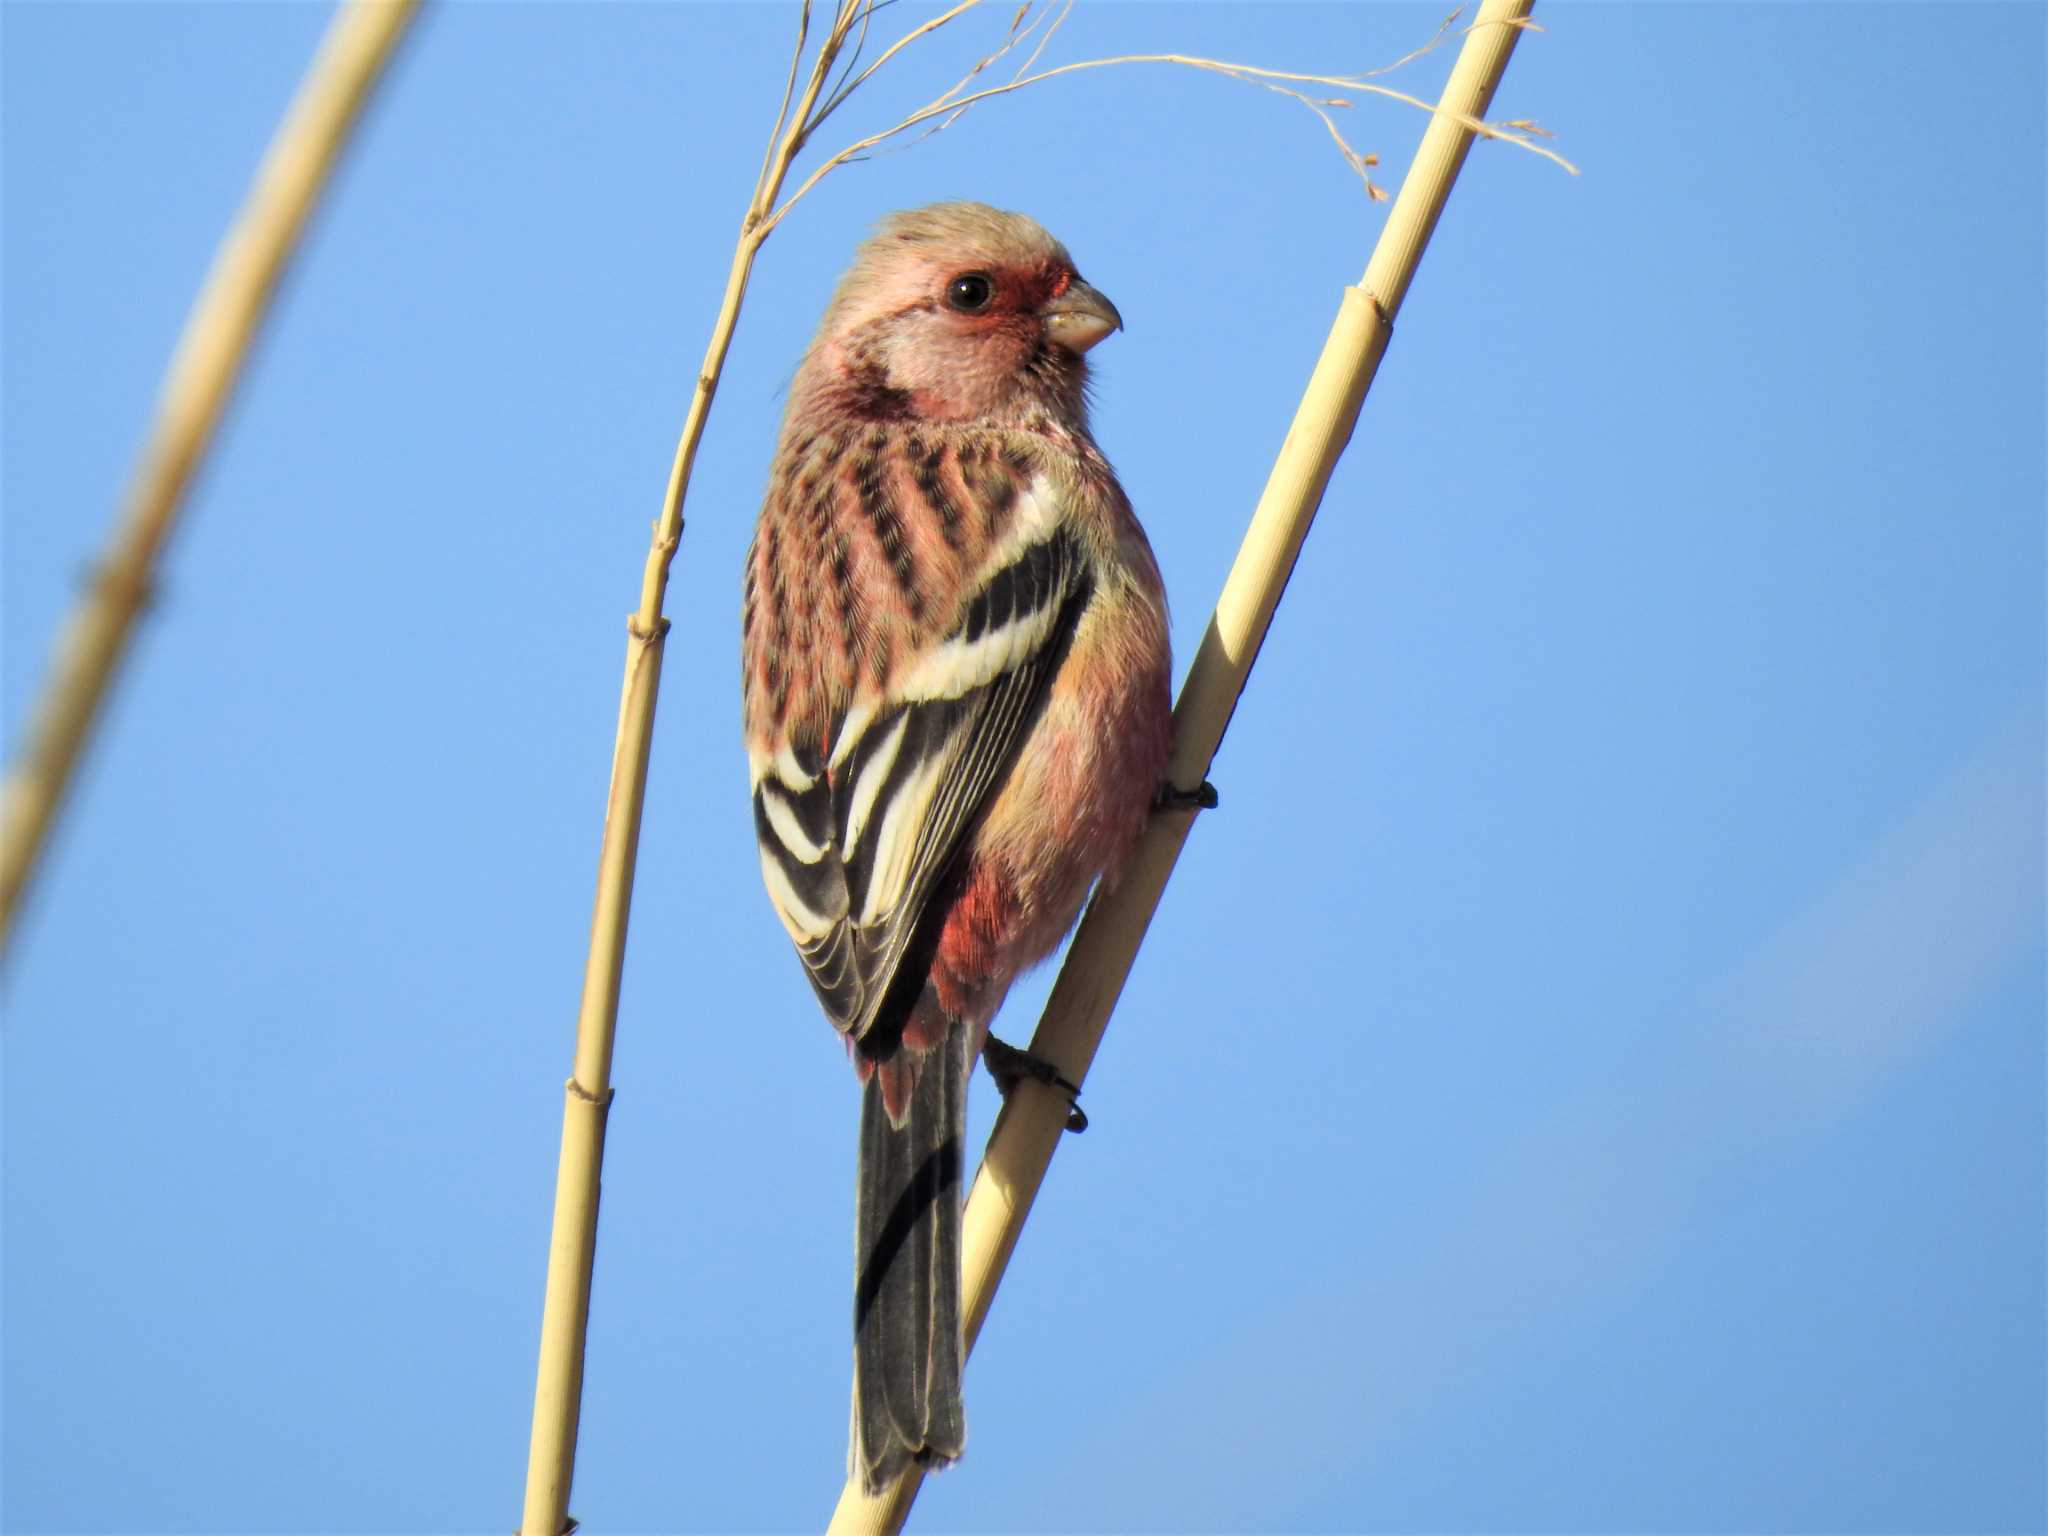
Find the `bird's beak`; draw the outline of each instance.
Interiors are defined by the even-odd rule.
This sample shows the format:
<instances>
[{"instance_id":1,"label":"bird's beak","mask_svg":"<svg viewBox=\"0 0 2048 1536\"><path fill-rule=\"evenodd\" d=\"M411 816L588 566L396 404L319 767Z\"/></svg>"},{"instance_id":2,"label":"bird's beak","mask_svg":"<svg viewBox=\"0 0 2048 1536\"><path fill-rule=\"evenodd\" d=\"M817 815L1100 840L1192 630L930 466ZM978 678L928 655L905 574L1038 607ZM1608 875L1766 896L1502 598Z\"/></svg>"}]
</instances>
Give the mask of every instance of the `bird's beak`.
<instances>
[{"instance_id":1,"label":"bird's beak","mask_svg":"<svg viewBox=\"0 0 2048 1536\"><path fill-rule=\"evenodd\" d=\"M1041 309L1049 339L1078 355L1084 353L1123 325L1119 312L1106 296L1085 281L1075 278L1066 288Z\"/></svg>"}]
</instances>

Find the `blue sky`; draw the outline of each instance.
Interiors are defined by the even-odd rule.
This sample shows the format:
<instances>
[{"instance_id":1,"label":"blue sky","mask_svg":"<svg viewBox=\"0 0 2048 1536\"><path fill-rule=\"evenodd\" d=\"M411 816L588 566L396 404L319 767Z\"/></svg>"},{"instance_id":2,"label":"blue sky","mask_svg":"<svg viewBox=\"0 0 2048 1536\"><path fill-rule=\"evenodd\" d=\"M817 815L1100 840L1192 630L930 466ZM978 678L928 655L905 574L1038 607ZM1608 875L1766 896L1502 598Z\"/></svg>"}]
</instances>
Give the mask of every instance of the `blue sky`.
<instances>
[{"instance_id":1,"label":"blue sky","mask_svg":"<svg viewBox=\"0 0 2048 1536\"><path fill-rule=\"evenodd\" d=\"M1469 162L1213 774L1224 804L1197 824L1088 1085L1093 1129L1062 1149L968 1375L969 1457L925 1488L916 1524L942 1531L2038 1531L2044 1510L2044 993L2044 16L2039 5L1553 5L1515 56L1496 112L1541 119L1584 175L1493 145ZM4 1504L12 1531L508 1531L518 1519L553 1171L628 608L787 52L786 6L461 4L424 17L317 222L214 453L18 937L4 984ZM884 210L969 195L1042 218L1129 321L1097 354L1097 430L1153 534L1189 658L1343 286L1363 270L1380 218L1306 112L1260 90L1162 68L1064 80L826 181L766 247L700 460L680 562L622 1011L575 1512L594 1530L785 1531L821 1525L844 1467L855 1085L759 888L736 724L738 574L790 370L853 243ZM11 751L55 626L101 540L186 306L328 14L317 6L7 4L0 8L3 727ZM1174 50L1307 69L1376 67L1428 37L1440 7L1083 4L1049 56ZM876 80L844 129L878 126L965 65L996 15ZM1349 128L1397 180L1421 119L1366 102ZM1026 1036L1050 972L1013 994L1007 1033ZM1447 52L1401 77L1433 93Z\"/></svg>"}]
</instances>

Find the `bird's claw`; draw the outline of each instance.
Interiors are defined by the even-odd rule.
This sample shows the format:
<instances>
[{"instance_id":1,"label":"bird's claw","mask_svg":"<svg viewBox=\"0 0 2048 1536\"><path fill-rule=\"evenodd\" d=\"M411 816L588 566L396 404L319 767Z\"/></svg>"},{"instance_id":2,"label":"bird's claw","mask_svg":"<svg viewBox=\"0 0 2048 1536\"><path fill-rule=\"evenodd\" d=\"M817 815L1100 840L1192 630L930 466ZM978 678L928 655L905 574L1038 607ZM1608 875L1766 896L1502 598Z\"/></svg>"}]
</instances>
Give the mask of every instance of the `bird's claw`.
<instances>
[{"instance_id":1,"label":"bird's claw","mask_svg":"<svg viewBox=\"0 0 2048 1536\"><path fill-rule=\"evenodd\" d=\"M1065 1129L1077 1134L1087 1129L1088 1118L1078 1105L1079 1087L1062 1075L1052 1063L1027 1051L1012 1046L991 1035L984 1041L982 1060L1006 1102L1014 1085L1027 1078L1064 1091L1068 1098L1069 1111Z\"/></svg>"},{"instance_id":2,"label":"bird's claw","mask_svg":"<svg viewBox=\"0 0 2048 1536\"><path fill-rule=\"evenodd\" d=\"M1213 810L1219 805L1218 791L1205 779L1196 789L1183 790L1169 782L1163 782L1154 799L1154 808L1160 810Z\"/></svg>"}]
</instances>

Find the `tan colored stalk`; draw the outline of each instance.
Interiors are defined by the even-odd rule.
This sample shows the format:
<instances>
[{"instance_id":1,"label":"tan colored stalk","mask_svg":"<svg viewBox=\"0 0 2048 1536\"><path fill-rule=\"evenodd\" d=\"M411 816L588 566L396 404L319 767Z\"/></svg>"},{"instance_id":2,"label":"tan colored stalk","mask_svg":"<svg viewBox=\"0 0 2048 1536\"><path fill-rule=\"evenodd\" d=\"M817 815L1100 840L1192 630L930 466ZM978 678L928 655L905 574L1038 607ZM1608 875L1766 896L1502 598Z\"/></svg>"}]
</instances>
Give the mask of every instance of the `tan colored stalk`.
<instances>
[{"instance_id":1,"label":"tan colored stalk","mask_svg":"<svg viewBox=\"0 0 2048 1536\"><path fill-rule=\"evenodd\" d=\"M819 100L847 36L866 13L860 0L841 0L791 116L789 109L809 25L810 5L802 6L790 82L741 230L723 296L672 464L664 500L643 570L639 607L628 620L628 644L586 967L579 1009L573 1075L568 1079L549 1256L521 1532L526 1536L555 1536L567 1527L578 1428L605 1124L612 1093L610 1077L623 959L667 620L662 611L670 567L682 534L685 491L758 250L769 230L766 220L794 159L815 127Z\"/></svg>"},{"instance_id":2,"label":"tan colored stalk","mask_svg":"<svg viewBox=\"0 0 2048 1536\"><path fill-rule=\"evenodd\" d=\"M353 0L336 15L257 171L246 200L218 252L175 351L118 525L88 590L66 623L20 753L0 794L0 954L13 934L19 907L104 696L154 586L154 573L193 475L207 450L277 286L344 143L416 9L417 0Z\"/></svg>"},{"instance_id":3,"label":"tan colored stalk","mask_svg":"<svg viewBox=\"0 0 2048 1536\"><path fill-rule=\"evenodd\" d=\"M1442 96L1392 208L1361 287L1345 289L1337 318L1257 508L1178 702L1171 780L1184 788L1200 784L1209 770L1333 469L1351 434L1413 274L1534 0L1486 0L1459 53ZM1029 1047L1076 1083L1082 1082L1193 819L1187 812L1156 815L1120 886L1093 902L1077 934ZM963 1313L968 1347L975 1341L1063 1129L1068 1104L1062 1095L1028 1089L1015 1093L999 1116L968 1201L964 1235ZM873 1501L849 1479L828 1529L837 1536L899 1531L922 1483L916 1468Z\"/></svg>"}]
</instances>

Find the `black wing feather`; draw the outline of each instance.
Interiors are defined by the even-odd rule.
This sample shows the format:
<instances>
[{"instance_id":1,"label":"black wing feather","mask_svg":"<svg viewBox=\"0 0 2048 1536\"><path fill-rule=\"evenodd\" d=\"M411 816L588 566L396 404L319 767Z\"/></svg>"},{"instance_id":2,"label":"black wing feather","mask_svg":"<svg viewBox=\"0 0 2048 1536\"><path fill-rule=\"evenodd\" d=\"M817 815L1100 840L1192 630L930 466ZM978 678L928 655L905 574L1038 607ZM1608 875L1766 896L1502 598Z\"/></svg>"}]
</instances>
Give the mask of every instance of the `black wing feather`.
<instances>
[{"instance_id":1,"label":"black wing feather","mask_svg":"<svg viewBox=\"0 0 2048 1536\"><path fill-rule=\"evenodd\" d=\"M909 701L878 712L830 774L817 752L793 754L801 783L771 765L755 787L755 819L765 867L779 873L800 912L769 882L827 1015L870 1054L892 1053L921 985L944 913L943 890L966 837L1004 779L1062 662L1093 589L1085 555L1071 533L1057 529L994 573L970 602L946 644L993 644L1011 629L1036 641L989 680L953 696ZM907 833L912 837L901 885L869 921L861 921L885 857L897 856L896 840ZM888 837L888 811L928 773L935 775L919 822ZM880 772L862 826L851 824L869 775Z\"/></svg>"}]
</instances>

